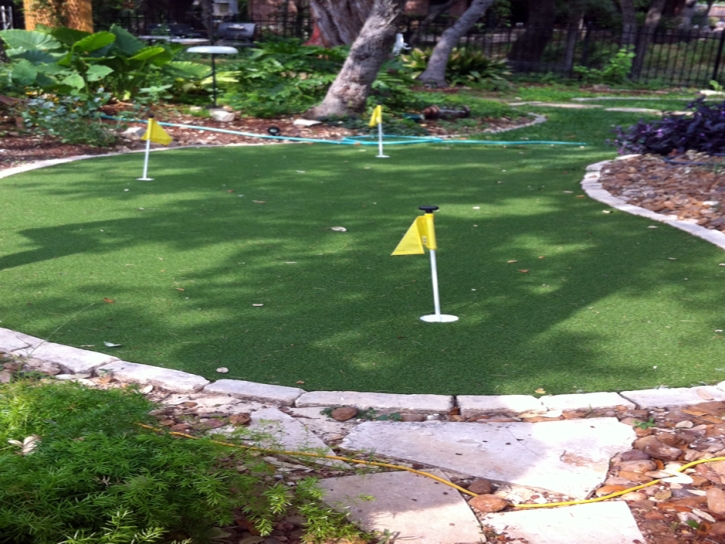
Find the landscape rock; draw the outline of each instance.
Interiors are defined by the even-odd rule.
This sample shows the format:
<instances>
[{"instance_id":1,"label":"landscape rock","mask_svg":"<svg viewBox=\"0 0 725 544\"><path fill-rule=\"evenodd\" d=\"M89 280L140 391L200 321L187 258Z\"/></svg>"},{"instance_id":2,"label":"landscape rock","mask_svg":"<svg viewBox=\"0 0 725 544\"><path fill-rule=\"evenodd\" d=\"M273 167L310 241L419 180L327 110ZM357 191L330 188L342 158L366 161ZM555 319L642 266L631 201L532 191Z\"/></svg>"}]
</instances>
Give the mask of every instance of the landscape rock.
<instances>
[{"instance_id":1,"label":"landscape rock","mask_svg":"<svg viewBox=\"0 0 725 544\"><path fill-rule=\"evenodd\" d=\"M721 516L725 514L725 492L723 489L716 487L712 487L707 490L707 508L713 513Z\"/></svg>"},{"instance_id":2,"label":"landscape rock","mask_svg":"<svg viewBox=\"0 0 725 544\"><path fill-rule=\"evenodd\" d=\"M673 461L678 459L683 453L680 448L669 446L663 443L654 436L647 436L637 440L634 444L634 447L641 450L652 458L664 461Z\"/></svg>"},{"instance_id":3,"label":"landscape rock","mask_svg":"<svg viewBox=\"0 0 725 544\"><path fill-rule=\"evenodd\" d=\"M330 415L334 420L342 422L347 421L355 417L358 412L357 408L351 407L340 407L331 411Z\"/></svg>"},{"instance_id":4,"label":"landscape rock","mask_svg":"<svg viewBox=\"0 0 725 544\"><path fill-rule=\"evenodd\" d=\"M490 495L493 491L493 486L491 482L486 479L476 478L468 487L469 491L478 495Z\"/></svg>"},{"instance_id":5,"label":"landscape rock","mask_svg":"<svg viewBox=\"0 0 725 544\"><path fill-rule=\"evenodd\" d=\"M506 500L495 495L487 495L479 495L471 499L468 504L480 512L485 514L497 512L505 509L510 504Z\"/></svg>"}]
</instances>

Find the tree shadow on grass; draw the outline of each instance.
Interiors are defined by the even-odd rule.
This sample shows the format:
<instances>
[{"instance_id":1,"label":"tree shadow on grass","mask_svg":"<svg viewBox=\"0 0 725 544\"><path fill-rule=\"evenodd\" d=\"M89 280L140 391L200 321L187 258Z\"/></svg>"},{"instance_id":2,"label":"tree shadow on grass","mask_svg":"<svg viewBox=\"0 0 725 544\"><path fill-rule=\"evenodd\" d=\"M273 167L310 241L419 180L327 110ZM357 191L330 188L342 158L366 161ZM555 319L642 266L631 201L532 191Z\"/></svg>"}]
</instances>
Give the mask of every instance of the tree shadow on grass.
<instances>
[{"instance_id":1,"label":"tree shadow on grass","mask_svg":"<svg viewBox=\"0 0 725 544\"><path fill-rule=\"evenodd\" d=\"M719 252L702 241L664 226L649 230L647 221L617 213L602 214L603 205L576 196L581 172L561 173L575 163L595 162L572 150L555 155L539 150L395 149L395 161L376 161L371 150L291 147L195 150L152 155L156 182L136 182L125 175L138 156L94 160L23 174L3 190L31 211L28 228L20 229L12 252L0 258L0 308L6 316L3 325L41 336L54 332L51 341L90 346L127 360L178 368L213 378L219 365L231 369L226 377L301 386L311 390L352 390L455 394L529 393L540 387L555 393L683 385L711 379L720 344L711 332L721 303L721 269L713 269ZM460 316L459 323L443 325L420 323L418 316L432 312L429 264L425 256L392 258L388 256L423 203L442 206L438 216L439 266L443 311ZM103 348L103 340L124 344L117 351ZM331 231L331 226L344 226L348 232ZM7 293L8 281L15 283L15 292Z\"/></svg>"}]
</instances>

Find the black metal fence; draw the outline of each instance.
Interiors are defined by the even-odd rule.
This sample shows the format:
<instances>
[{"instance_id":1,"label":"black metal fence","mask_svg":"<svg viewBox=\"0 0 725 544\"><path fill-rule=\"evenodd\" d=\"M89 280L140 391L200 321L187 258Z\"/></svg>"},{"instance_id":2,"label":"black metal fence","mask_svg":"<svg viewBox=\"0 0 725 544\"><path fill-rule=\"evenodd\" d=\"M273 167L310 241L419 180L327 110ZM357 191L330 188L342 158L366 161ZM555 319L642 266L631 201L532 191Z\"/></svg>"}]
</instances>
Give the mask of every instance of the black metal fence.
<instances>
[{"instance_id":1,"label":"black metal fence","mask_svg":"<svg viewBox=\"0 0 725 544\"><path fill-rule=\"evenodd\" d=\"M480 49L489 57L507 59L514 73L548 73L565 78L578 77L575 68L579 66L591 69L605 69L624 46L639 51L638 42L644 40L649 43L630 77L642 83L654 83L670 86L703 86L714 80L723 84L725 77L725 32L715 32L708 29L694 29L687 31L659 29L647 37L640 31L630 36L624 36L621 31L595 28L590 26L575 30L560 28L549 29L543 42L522 27L508 28L492 28L488 25L491 21L482 20L467 32L459 42L459 46ZM245 21L256 23L256 40L262 40L270 36L292 37L306 40L311 38L313 23L308 9L297 12L283 11L265 20ZM422 17L407 16L402 19L399 29L410 45L420 47L433 47L439 40L443 32L456 21L452 17L441 17L427 24ZM182 15L176 14L171 18L158 13L151 17L137 14L119 15L114 21L136 35L148 34L151 26L166 23L186 23L205 33L209 32L199 12L192 12ZM522 49L529 53L521 56Z\"/></svg>"}]
</instances>

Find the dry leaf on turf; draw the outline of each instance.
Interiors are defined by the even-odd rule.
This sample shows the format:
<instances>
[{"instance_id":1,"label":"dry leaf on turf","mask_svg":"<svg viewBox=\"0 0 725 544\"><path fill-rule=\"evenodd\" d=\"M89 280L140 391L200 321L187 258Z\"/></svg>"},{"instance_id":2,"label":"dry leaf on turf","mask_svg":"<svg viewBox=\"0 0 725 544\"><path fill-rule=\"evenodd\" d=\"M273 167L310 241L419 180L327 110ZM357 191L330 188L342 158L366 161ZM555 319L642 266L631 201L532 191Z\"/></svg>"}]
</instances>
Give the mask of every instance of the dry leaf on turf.
<instances>
[{"instance_id":1,"label":"dry leaf on turf","mask_svg":"<svg viewBox=\"0 0 725 544\"><path fill-rule=\"evenodd\" d=\"M114 303L115 301L113 299L106 297L103 300L104 302L109 303Z\"/></svg>"},{"instance_id":2,"label":"dry leaf on turf","mask_svg":"<svg viewBox=\"0 0 725 544\"><path fill-rule=\"evenodd\" d=\"M121 344L112 343L112 342L105 341L103 342L106 347L121 347Z\"/></svg>"}]
</instances>

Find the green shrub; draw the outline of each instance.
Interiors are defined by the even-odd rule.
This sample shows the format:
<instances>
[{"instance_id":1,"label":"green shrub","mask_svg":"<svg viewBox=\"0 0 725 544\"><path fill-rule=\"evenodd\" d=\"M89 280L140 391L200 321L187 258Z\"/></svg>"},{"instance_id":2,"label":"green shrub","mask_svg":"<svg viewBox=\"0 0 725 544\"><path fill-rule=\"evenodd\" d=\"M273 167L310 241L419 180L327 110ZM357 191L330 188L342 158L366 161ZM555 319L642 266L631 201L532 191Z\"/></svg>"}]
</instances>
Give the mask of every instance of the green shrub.
<instances>
[{"instance_id":1,"label":"green shrub","mask_svg":"<svg viewBox=\"0 0 725 544\"><path fill-rule=\"evenodd\" d=\"M99 107L108 101L110 94L100 92L91 97L72 95L50 96L43 95L20 104L17 110L27 128L33 128L37 134L47 135L56 138L62 143L87 145L99 147L109 147L117 142L118 136L111 128L100 120Z\"/></svg>"},{"instance_id":2,"label":"green shrub","mask_svg":"<svg viewBox=\"0 0 725 544\"><path fill-rule=\"evenodd\" d=\"M588 68L581 66L574 67L574 72L578 74L585 83L600 83L621 84L627 81L635 54L627 48L621 48L609 61L605 67L600 70Z\"/></svg>"},{"instance_id":3,"label":"green shrub","mask_svg":"<svg viewBox=\"0 0 725 544\"><path fill-rule=\"evenodd\" d=\"M299 492L295 494L285 485L275 484L266 463L243 450L226 448L207 439L193 440L177 439L140 428L137 423L151 423L148 412L154 406L134 390L115 389L102 391L70 383L20 380L0 387L0 445L0 496L0 544L99 544L123 542L168 542L172 540L190 539L194 542L208 542L233 520L234 509L239 509L255 522L262 534L268 534L276 520L291 509L302 512L315 495L313 480L298 485ZM318 536L313 529L319 526L318 534L339 533L338 517L317 505L319 519L309 519L311 539Z\"/></svg>"},{"instance_id":4,"label":"green shrub","mask_svg":"<svg viewBox=\"0 0 725 544\"><path fill-rule=\"evenodd\" d=\"M446 69L446 80L452 85L477 83L489 80L500 81L509 76L510 72L505 60L488 58L481 50L465 48L454 48L449 57ZM404 65L411 70L415 78L425 70L432 52L430 48L424 50L417 48L406 55L401 55Z\"/></svg>"}]
</instances>

